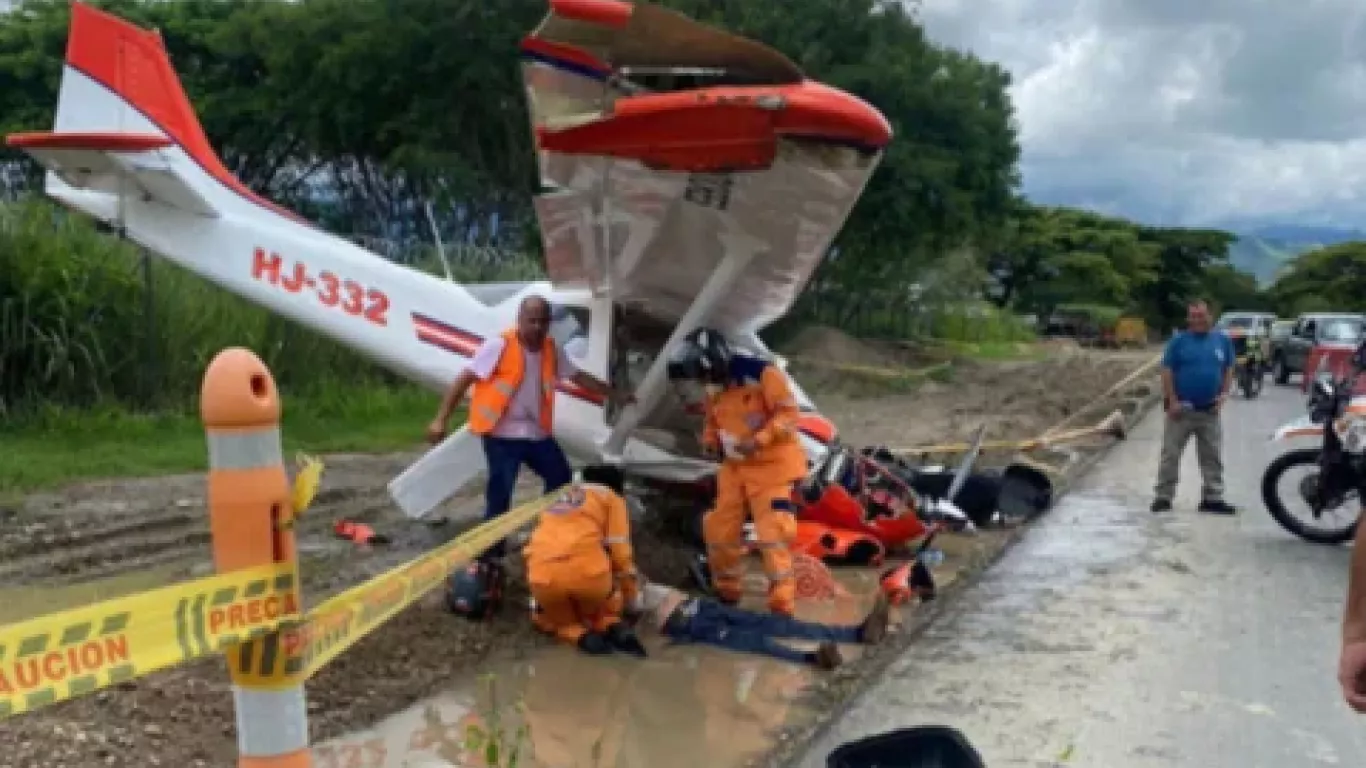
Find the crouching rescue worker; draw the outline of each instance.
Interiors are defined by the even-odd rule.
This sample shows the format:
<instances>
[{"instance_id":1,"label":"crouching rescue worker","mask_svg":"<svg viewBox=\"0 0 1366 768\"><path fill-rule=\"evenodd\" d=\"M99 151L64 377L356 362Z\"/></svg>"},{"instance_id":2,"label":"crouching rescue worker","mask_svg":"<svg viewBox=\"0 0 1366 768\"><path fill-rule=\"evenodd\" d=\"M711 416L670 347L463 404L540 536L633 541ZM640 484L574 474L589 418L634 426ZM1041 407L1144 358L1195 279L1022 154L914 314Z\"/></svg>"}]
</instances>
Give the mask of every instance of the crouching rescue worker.
<instances>
[{"instance_id":1,"label":"crouching rescue worker","mask_svg":"<svg viewBox=\"0 0 1366 768\"><path fill-rule=\"evenodd\" d=\"M722 335L704 327L689 334L670 360L669 373L674 381L699 381L706 391L703 445L710 454L722 456L714 508L704 516L703 531L713 587L720 601L734 605L740 598L746 548L743 529L747 510L754 523L757 542L769 581L768 605L772 611L791 616L794 610L795 589L789 545L796 532L795 509L792 498L795 483L807 476L807 459L794 430L800 411L785 376L775 365L757 358L734 354Z\"/></svg>"},{"instance_id":2,"label":"crouching rescue worker","mask_svg":"<svg viewBox=\"0 0 1366 768\"><path fill-rule=\"evenodd\" d=\"M644 657L646 651L628 625L622 623L621 612L637 598L637 580L630 535L629 513L622 495L623 482L621 470L608 466L587 466L582 472L582 480L565 487L557 500L540 515L539 521L523 551L533 606L533 621L538 628L590 654L606 654L618 650Z\"/></svg>"},{"instance_id":3,"label":"crouching rescue worker","mask_svg":"<svg viewBox=\"0 0 1366 768\"><path fill-rule=\"evenodd\" d=\"M642 583L638 598L630 607L642 626L658 630L662 635L677 642L707 644L739 652L765 655L791 662L813 665L823 669L833 669L843 663L838 644L878 644L886 637L890 616L889 602L884 594L879 596L872 610L860 624L852 626L830 625L803 621L784 615L748 611L702 597L692 597L681 591L660 584ZM782 639L819 641L814 651L802 651L785 644Z\"/></svg>"}]
</instances>

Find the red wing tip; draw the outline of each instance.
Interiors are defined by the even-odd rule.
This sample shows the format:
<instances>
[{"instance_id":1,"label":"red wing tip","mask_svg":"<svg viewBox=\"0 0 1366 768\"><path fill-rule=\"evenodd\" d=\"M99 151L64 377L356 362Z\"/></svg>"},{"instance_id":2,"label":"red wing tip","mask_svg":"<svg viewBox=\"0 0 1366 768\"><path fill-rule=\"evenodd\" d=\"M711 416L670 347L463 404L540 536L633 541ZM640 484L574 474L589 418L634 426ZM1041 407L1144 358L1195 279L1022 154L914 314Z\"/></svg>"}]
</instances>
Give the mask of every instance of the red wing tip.
<instances>
[{"instance_id":1,"label":"red wing tip","mask_svg":"<svg viewBox=\"0 0 1366 768\"><path fill-rule=\"evenodd\" d=\"M616 29L624 28L629 22L633 11L633 4L617 0L550 0L551 10L556 15L568 19L596 24Z\"/></svg>"},{"instance_id":2,"label":"red wing tip","mask_svg":"<svg viewBox=\"0 0 1366 768\"><path fill-rule=\"evenodd\" d=\"M173 145L171 140L163 136L151 134L80 132L55 133L51 132L29 132L8 135L5 140L7 146L20 149L78 149L115 152L135 152L166 148Z\"/></svg>"}]
</instances>

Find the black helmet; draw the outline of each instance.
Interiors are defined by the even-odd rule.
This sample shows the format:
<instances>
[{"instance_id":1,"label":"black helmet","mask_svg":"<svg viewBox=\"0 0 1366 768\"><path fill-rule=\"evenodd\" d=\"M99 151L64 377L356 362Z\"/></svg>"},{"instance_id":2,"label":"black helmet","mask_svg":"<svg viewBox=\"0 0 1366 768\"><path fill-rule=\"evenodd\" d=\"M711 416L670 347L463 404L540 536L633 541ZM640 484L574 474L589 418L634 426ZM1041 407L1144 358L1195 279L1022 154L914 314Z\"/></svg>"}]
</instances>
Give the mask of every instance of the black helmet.
<instances>
[{"instance_id":1,"label":"black helmet","mask_svg":"<svg viewBox=\"0 0 1366 768\"><path fill-rule=\"evenodd\" d=\"M669 379L676 381L699 381L705 384L724 384L728 379L732 353L730 346L723 336L712 328L698 328L687 335L671 356L668 366Z\"/></svg>"},{"instance_id":2,"label":"black helmet","mask_svg":"<svg viewBox=\"0 0 1366 768\"><path fill-rule=\"evenodd\" d=\"M500 564L484 560L476 560L458 569L449 576L446 596L447 606L450 611L472 621L481 621L489 618L499 610L506 585L506 574Z\"/></svg>"}]
</instances>

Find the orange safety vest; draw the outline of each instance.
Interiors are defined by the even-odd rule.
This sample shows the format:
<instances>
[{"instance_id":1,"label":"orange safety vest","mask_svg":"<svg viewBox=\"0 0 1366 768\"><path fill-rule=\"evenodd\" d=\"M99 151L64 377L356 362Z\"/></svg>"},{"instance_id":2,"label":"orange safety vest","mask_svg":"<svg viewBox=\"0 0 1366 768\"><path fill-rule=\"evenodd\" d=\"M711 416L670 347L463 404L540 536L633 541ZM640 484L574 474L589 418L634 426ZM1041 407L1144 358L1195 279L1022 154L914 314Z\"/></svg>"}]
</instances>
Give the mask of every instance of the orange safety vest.
<instances>
[{"instance_id":1,"label":"orange safety vest","mask_svg":"<svg viewBox=\"0 0 1366 768\"><path fill-rule=\"evenodd\" d=\"M490 433L503 415L523 380L525 364L523 348L514 329L501 334L505 344L492 374L488 379L474 382L469 412L468 427L476 434L485 435ZM540 353L540 426L548 434L552 431L554 398L557 381L557 355L553 340L547 335Z\"/></svg>"}]
</instances>

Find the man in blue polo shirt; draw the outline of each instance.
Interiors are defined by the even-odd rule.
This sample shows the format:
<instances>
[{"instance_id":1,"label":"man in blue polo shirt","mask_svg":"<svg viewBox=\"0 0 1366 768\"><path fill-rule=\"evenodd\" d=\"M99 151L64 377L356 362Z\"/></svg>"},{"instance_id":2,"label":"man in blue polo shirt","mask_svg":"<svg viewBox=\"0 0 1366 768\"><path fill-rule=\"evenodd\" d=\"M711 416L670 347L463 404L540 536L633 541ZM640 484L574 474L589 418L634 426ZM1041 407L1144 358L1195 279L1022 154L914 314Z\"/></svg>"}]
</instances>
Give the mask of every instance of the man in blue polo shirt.
<instances>
[{"instance_id":1,"label":"man in blue polo shirt","mask_svg":"<svg viewBox=\"0 0 1366 768\"><path fill-rule=\"evenodd\" d=\"M1232 515L1237 511L1223 499L1220 412L1231 389L1233 380L1234 350L1231 342L1222 331L1211 329L1211 313L1205 301L1195 301L1188 306L1188 330L1176 334L1167 344L1164 352L1161 371L1166 415L1158 476L1151 510L1156 513L1170 511L1177 487L1181 457L1191 436L1196 440L1197 456L1203 482L1199 511L1213 514Z\"/></svg>"}]
</instances>

